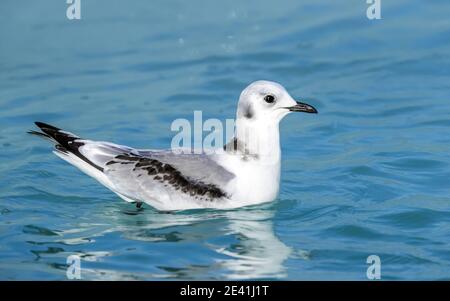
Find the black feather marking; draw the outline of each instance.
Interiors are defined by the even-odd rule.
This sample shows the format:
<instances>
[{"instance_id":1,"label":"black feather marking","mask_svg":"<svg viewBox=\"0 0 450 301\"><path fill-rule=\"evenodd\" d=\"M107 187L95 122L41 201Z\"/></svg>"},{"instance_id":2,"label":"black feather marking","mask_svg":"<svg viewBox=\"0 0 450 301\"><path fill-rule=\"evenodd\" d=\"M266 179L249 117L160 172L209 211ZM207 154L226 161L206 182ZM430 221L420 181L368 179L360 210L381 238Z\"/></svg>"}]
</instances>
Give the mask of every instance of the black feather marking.
<instances>
[{"instance_id":1,"label":"black feather marking","mask_svg":"<svg viewBox=\"0 0 450 301\"><path fill-rule=\"evenodd\" d=\"M95 164L79 152L79 148L85 144L79 141L80 137L64 132L60 129L51 125L41 122L34 122L40 128L43 133L40 133L35 131L31 131L30 130L31 134L43 136L50 138L56 141L55 148L59 151L66 153L71 153L75 155L81 159L95 168L103 172L103 168Z\"/></svg>"},{"instance_id":2,"label":"black feather marking","mask_svg":"<svg viewBox=\"0 0 450 301\"><path fill-rule=\"evenodd\" d=\"M58 144L56 145L55 146L55 147L57 150L66 154L68 154L68 150L62 146Z\"/></svg>"},{"instance_id":3,"label":"black feather marking","mask_svg":"<svg viewBox=\"0 0 450 301\"><path fill-rule=\"evenodd\" d=\"M238 140L235 136L232 140L222 147L226 151L232 152L236 152L238 149Z\"/></svg>"},{"instance_id":4,"label":"black feather marking","mask_svg":"<svg viewBox=\"0 0 450 301\"><path fill-rule=\"evenodd\" d=\"M44 133L35 131L34 130L30 130L26 132L29 134L30 134L38 136L45 138L50 138L50 139L52 138L48 135Z\"/></svg>"},{"instance_id":5,"label":"black feather marking","mask_svg":"<svg viewBox=\"0 0 450 301\"><path fill-rule=\"evenodd\" d=\"M57 131L61 130L61 129L45 123L41 122L35 122L35 123L38 127L42 129L44 128L49 129L53 129L51 130Z\"/></svg>"},{"instance_id":6,"label":"black feather marking","mask_svg":"<svg viewBox=\"0 0 450 301\"><path fill-rule=\"evenodd\" d=\"M122 154L115 157L114 160L108 162L106 165L110 165L118 163L117 160L127 161L135 164L133 169L134 171L139 170L146 171L148 175L153 176L153 179L162 183L167 187L169 185L176 190L180 190L184 193L188 194L191 196L204 196L210 201L217 198L225 197L227 195L219 188L213 184L208 184L201 181L196 181L181 174L181 172L168 163L164 163L158 160L131 154Z\"/></svg>"},{"instance_id":7,"label":"black feather marking","mask_svg":"<svg viewBox=\"0 0 450 301\"><path fill-rule=\"evenodd\" d=\"M244 117L249 118L247 119L251 119L254 115L254 112L251 104L248 104L246 108L245 107Z\"/></svg>"}]
</instances>

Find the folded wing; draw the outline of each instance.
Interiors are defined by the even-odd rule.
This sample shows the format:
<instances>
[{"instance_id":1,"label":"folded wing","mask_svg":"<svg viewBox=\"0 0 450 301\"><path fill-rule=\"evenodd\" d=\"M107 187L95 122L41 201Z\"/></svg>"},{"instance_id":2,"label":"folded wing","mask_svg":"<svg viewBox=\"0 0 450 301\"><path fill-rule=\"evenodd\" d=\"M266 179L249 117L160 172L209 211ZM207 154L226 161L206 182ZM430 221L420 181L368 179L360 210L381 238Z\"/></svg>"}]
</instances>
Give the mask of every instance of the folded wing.
<instances>
[{"instance_id":1,"label":"folded wing","mask_svg":"<svg viewBox=\"0 0 450 301\"><path fill-rule=\"evenodd\" d=\"M229 197L225 188L234 175L223 168L206 155L184 154L175 154L169 151L143 151L135 150L117 155L109 161L105 163L104 172L113 184L116 191L133 200L150 203L157 208L169 209L173 206L179 209L183 202L192 207L192 202L197 202L199 207L205 207L205 203L223 201Z\"/></svg>"}]
</instances>

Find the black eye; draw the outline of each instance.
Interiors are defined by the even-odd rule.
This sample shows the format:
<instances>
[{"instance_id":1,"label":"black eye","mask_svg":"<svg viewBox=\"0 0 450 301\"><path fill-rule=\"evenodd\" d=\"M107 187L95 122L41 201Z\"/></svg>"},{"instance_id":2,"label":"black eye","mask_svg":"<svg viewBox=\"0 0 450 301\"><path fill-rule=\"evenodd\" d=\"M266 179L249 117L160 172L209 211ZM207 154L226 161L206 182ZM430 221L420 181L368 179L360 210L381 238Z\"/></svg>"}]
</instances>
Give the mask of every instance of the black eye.
<instances>
[{"instance_id":1,"label":"black eye","mask_svg":"<svg viewBox=\"0 0 450 301\"><path fill-rule=\"evenodd\" d=\"M275 101L275 97L272 95L269 94L265 96L264 99L267 103L273 103Z\"/></svg>"}]
</instances>

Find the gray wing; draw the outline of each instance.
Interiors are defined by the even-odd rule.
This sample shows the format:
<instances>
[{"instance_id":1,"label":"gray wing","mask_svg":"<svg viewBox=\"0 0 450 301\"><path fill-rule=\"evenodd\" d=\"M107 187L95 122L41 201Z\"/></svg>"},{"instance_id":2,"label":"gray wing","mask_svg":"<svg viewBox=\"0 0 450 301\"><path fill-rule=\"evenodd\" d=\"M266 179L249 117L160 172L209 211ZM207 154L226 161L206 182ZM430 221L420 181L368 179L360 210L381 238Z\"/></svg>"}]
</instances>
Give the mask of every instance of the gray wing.
<instances>
[{"instance_id":1,"label":"gray wing","mask_svg":"<svg viewBox=\"0 0 450 301\"><path fill-rule=\"evenodd\" d=\"M221 186L224 186L235 176L213 160L211 156L204 154L176 154L169 150L137 150L138 153L145 158L156 159L165 164L169 164L186 176L192 179Z\"/></svg>"},{"instance_id":2,"label":"gray wing","mask_svg":"<svg viewBox=\"0 0 450 301\"><path fill-rule=\"evenodd\" d=\"M104 172L120 194L137 201L150 201L156 203L161 203L161 207L166 207L168 201L184 201L188 199L201 202L224 198L228 197L225 187L235 176L215 162L210 156L203 154L176 154L170 151L136 150L132 150L117 155L109 161L105 163Z\"/></svg>"},{"instance_id":3,"label":"gray wing","mask_svg":"<svg viewBox=\"0 0 450 301\"><path fill-rule=\"evenodd\" d=\"M30 131L30 133L52 140L55 144L57 154L99 181L128 201L140 201L149 202L159 209L180 209L184 207L189 208L196 207L187 203L209 201L216 199L226 199L228 195L224 188L235 176L215 162L210 156L203 154L175 154L170 151L136 150L128 147L106 142L87 140L53 126L40 122L35 122L42 132ZM171 200L175 202L167 204Z\"/></svg>"}]
</instances>

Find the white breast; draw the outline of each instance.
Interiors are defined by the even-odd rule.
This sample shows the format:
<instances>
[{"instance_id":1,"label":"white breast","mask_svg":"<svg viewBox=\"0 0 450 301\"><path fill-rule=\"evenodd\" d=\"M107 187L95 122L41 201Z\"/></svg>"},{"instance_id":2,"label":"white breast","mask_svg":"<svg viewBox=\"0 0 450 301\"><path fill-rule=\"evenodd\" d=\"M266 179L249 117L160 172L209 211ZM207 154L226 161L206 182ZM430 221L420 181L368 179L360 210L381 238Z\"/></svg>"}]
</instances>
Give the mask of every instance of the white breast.
<instances>
[{"instance_id":1,"label":"white breast","mask_svg":"<svg viewBox=\"0 0 450 301\"><path fill-rule=\"evenodd\" d=\"M272 160L268 162L260 159L251 159L243 160L241 156L233 155L223 155L220 159L219 163L231 172L235 174L236 176L228 185L226 190L230 193L233 207L237 207L256 204L273 201L278 196L280 179L280 160Z\"/></svg>"}]
</instances>

